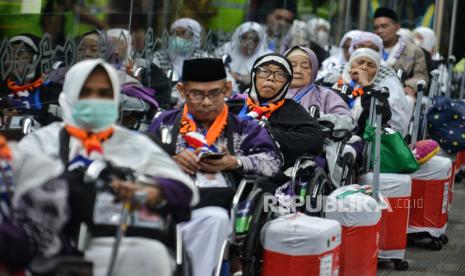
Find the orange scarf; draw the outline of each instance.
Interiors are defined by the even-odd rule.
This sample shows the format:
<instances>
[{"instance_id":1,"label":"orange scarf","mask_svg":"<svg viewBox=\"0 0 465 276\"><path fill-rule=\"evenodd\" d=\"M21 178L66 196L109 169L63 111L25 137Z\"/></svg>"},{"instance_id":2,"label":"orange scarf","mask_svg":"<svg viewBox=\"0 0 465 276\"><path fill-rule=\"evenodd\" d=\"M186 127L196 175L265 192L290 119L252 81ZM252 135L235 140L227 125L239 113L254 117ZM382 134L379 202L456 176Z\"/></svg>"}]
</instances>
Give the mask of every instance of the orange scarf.
<instances>
[{"instance_id":1,"label":"orange scarf","mask_svg":"<svg viewBox=\"0 0 465 276\"><path fill-rule=\"evenodd\" d=\"M215 120L208 130L205 138L207 142L208 146L212 146L217 139L223 131L227 123L228 113L228 108L225 103L222 113L218 116L217 116ZM188 112L187 105L184 105L182 117L180 123L179 133L183 136L190 132L196 132L197 128L196 124L192 117Z\"/></svg>"},{"instance_id":2,"label":"orange scarf","mask_svg":"<svg viewBox=\"0 0 465 276\"><path fill-rule=\"evenodd\" d=\"M109 128L105 130L98 133L89 133L84 130L68 125L64 126L71 137L72 136L80 140L88 155L93 151L96 151L100 153L104 153L102 148L101 143L111 137L113 133L114 129L113 128Z\"/></svg>"},{"instance_id":3,"label":"orange scarf","mask_svg":"<svg viewBox=\"0 0 465 276\"><path fill-rule=\"evenodd\" d=\"M7 85L10 90L15 94L22 91L27 91L31 92L35 89L39 87L43 84L43 82L42 78L40 78L35 81L34 82L22 85L19 85L17 84L12 80L8 78L7 81Z\"/></svg>"},{"instance_id":4,"label":"orange scarf","mask_svg":"<svg viewBox=\"0 0 465 276\"><path fill-rule=\"evenodd\" d=\"M354 98L359 96L363 96L364 94L363 88L361 86L355 89L354 90L353 88L352 95ZM338 88L341 89L344 83L342 79L339 79L337 83L338 83Z\"/></svg>"},{"instance_id":5,"label":"orange scarf","mask_svg":"<svg viewBox=\"0 0 465 276\"><path fill-rule=\"evenodd\" d=\"M260 120L264 117L268 119L271 115L272 113L278 109L284 104L285 100L286 99L283 99L277 102L268 104L263 106L257 105L254 102L249 96L246 101L246 104L248 108L249 112L247 115L248 116L254 119Z\"/></svg>"},{"instance_id":6,"label":"orange scarf","mask_svg":"<svg viewBox=\"0 0 465 276\"><path fill-rule=\"evenodd\" d=\"M11 161L12 157L12 154L7 142L7 141L4 136L1 136L0 134L0 159L4 159L8 161Z\"/></svg>"}]
</instances>

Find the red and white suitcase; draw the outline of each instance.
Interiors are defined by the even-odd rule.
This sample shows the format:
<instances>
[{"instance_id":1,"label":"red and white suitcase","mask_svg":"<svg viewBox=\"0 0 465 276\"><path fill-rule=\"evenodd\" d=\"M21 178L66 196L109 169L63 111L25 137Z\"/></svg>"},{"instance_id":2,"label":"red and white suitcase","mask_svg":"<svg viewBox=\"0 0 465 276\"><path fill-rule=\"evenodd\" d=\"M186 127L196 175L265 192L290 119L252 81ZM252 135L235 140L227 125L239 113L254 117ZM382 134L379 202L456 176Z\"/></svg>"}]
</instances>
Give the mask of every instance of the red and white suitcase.
<instances>
[{"instance_id":1,"label":"red and white suitcase","mask_svg":"<svg viewBox=\"0 0 465 276\"><path fill-rule=\"evenodd\" d=\"M360 185L349 185L337 189L328 196L325 209L325 218L332 219L338 221L342 227L341 257L340 260L340 275L350 276L351 275L362 275L367 276L372 275L376 275L377 269L377 262L379 243L379 236L381 211L377 201L370 196L363 193Z\"/></svg>"},{"instance_id":2,"label":"red and white suitcase","mask_svg":"<svg viewBox=\"0 0 465 276\"><path fill-rule=\"evenodd\" d=\"M422 233L427 234L432 238L431 248L437 250L441 250L443 244L447 243L447 237L444 236L446 229L448 217L448 212L450 204L450 190L452 189L453 169L452 161L448 158L439 156L435 156L422 165L420 169L411 175L412 179L412 188L411 203L408 234Z\"/></svg>"},{"instance_id":3,"label":"red and white suitcase","mask_svg":"<svg viewBox=\"0 0 465 276\"><path fill-rule=\"evenodd\" d=\"M403 270L408 267L408 263L399 261L404 259L407 242L407 231L409 219L410 201L412 181L410 175L387 173L381 173L379 181L379 190L387 204L387 208L383 209L380 225L380 240L378 258L393 260L396 266L396 269ZM373 174L369 173L361 177L361 184L365 185L371 183Z\"/></svg>"},{"instance_id":4,"label":"red and white suitcase","mask_svg":"<svg viewBox=\"0 0 465 276\"><path fill-rule=\"evenodd\" d=\"M266 223L262 229L261 234L261 239L264 250L263 269L262 276L311 276L315 275L334 276L338 276L339 266L339 254L341 239L341 226L337 221L308 216L300 213L285 215Z\"/></svg>"}]
</instances>

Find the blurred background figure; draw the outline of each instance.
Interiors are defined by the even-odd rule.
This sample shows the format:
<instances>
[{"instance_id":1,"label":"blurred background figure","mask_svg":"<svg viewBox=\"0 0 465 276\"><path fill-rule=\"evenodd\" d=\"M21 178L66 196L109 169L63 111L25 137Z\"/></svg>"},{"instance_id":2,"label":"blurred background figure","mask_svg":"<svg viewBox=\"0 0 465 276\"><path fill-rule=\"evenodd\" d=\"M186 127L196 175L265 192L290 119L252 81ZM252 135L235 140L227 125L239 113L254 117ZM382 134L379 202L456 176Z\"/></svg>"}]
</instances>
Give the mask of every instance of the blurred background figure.
<instances>
[{"instance_id":1,"label":"blurred background figure","mask_svg":"<svg viewBox=\"0 0 465 276\"><path fill-rule=\"evenodd\" d=\"M240 25L235 31L230 42L228 42L218 49L216 54L219 58L225 55L225 65L236 84L232 91L237 92L241 92L249 88L251 83L250 74L254 61L259 57L263 55L271 52L266 45L266 35L265 31L261 25L255 22L247 22Z\"/></svg>"},{"instance_id":2,"label":"blurred background figure","mask_svg":"<svg viewBox=\"0 0 465 276\"><path fill-rule=\"evenodd\" d=\"M413 32L410 29L406 28L401 28L397 31L397 35L404 39L406 39L412 42L413 42L414 38Z\"/></svg>"},{"instance_id":3,"label":"blurred background figure","mask_svg":"<svg viewBox=\"0 0 465 276\"><path fill-rule=\"evenodd\" d=\"M265 27L267 35L267 46L271 51L276 52L280 52L283 39L287 36L290 29L297 14L297 6L295 2L291 0L276 0L268 2L264 8L267 12L265 22Z\"/></svg>"},{"instance_id":4,"label":"blurred background figure","mask_svg":"<svg viewBox=\"0 0 465 276\"><path fill-rule=\"evenodd\" d=\"M168 49L162 49L155 52L153 62L165 72L171 80L178 81L182 74L182 67L184 60L191 58L207 57L210 55L206 52L201 50L201 43L202 41L201 36L204 28L196 20L189 18L182 18L173 22L170 28L170 35Z\"/></svg>"},{"instance_id":5,"label":"blurred background figure","mask_svg":"<svg viewBox=\"0 0 465 276\"><path fill-rule=\"evenodd\" d=\"M311 39L312 37L308 27L308 24L304 21L298 20L294 20L293 24L287 35L283 40L281 47L281 53L285 52L289 49L294 46L300 46L310 48L317 56L319 63L328 57L327 51L317 43Z\"/></svg>"},{"instance_id":6,"label":"blurred background figure","mask_svg":"<svg viewBox=\"0 0 465 276\"><path fill-rule=\"evenodd\" d=\"M330 55L337 53L337 47L333 47L330 43L330 31L331 27L330 23L326 20L322 18L317 17L309 20L307 23L310 34L311 40L313 41L326 51Z\"/></svg>"},{"instance_id":7,"label":"blurred background figure","mask_svg":"<svg viewBox=\"0 0 465 276\"><path fill-rule=\"evenodd\" d=\"M350 56L349 49L353 38L360 34L363 31L357 30L351 30L344 35L341 40L339 46L339 53L333 54L322 62L322 65L318 73L317 80L319 80L325 77L331 69L339 67L344 64L349 60Z\"/></svg>"}]
</instances>

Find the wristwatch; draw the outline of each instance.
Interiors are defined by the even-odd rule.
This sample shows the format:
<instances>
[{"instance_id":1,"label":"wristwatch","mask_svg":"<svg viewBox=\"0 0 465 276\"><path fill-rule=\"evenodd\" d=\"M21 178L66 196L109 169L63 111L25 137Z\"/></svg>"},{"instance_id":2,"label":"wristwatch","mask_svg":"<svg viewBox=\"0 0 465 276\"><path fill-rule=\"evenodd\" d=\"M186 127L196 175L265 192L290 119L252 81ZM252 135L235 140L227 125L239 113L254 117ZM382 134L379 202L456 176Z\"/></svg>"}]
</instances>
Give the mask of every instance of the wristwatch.
<instances>
[{"instance_id":1,"label":"wristwatch","mask_svg":"<svg viewBox=\"0 0 465 276\"><path fill-rule=\"evenodd\" d=\"M237 162L235 170L236 169L241 169L243 166L242 162L240 158L236 157Z\"/></svg>"}]
</instances>

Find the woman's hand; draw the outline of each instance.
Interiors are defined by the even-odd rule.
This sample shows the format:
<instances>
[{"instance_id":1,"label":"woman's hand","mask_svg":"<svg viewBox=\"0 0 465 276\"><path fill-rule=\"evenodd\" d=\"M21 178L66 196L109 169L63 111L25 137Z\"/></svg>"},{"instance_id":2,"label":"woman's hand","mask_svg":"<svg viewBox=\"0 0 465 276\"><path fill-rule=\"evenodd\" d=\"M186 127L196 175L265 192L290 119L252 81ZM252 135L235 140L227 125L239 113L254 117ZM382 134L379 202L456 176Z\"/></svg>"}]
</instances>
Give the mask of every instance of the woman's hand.
<instances>
[{"instance_id":1,"label":"woman's hand","mask_svg":"<svg viewBox=\"0 0 465 276\"><path fill-rule=\"evenodd\" d=\"M112 181L111 185L118 195L118 198L124 201L128 200L132 200L134 196L137 191L141 191L146 193L147 197L144 203L151 205L155 205L163 199L163 195L162 191L159 187L150 185L140 185L130 181L125 181L116 179Z\"/></svg>"},{"instance_id":2,"label":"woman's hand","mask_svg":"<svg viewBox=\"0 0 465 276\"><path fill-rule=\"evenodd\" d=\"M350 73L352 79L356 80L360 85L364 87L368 86L371 80L369 80L368 73L366 70L355 68L356 69L351 69L349 73Z\"/></svg>"}]
</instances>

